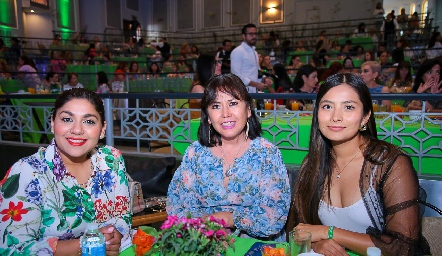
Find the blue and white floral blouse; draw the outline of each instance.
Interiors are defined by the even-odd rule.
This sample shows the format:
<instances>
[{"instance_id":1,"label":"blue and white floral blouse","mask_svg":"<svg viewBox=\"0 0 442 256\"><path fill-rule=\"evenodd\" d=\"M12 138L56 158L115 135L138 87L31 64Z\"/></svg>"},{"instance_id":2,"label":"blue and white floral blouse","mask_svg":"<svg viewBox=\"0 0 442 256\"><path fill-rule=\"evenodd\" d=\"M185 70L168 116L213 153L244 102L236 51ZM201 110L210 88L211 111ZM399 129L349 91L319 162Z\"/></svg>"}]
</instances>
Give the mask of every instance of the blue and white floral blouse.
<instances>
[{"instance_id":1,"label":"blue and white floral blouse","mask_svg":"<svg viewBox=\"0 0 442 256\"><path fill-rule=\"evenodd\" d=\"M5 178L1 183L0 202L0 255L51 255L55 253L57 240L66 240L79 238L84 232L88 223L97 222L100 228L110 224L114 225L123 236L121 243L120 252L131 245L130 231L132 220L128 183L124 162L120 151L110 146L97 147L91 155L91 159L93 170L85 188L80 187L76 179L66 169L54 141L46 148L42 147L34 155L21 159L12 166Z\"/></svg>"},{"instance_id":2,"label":"blue and white floral blouse","mask_svg":"<svg viewBox=\"0 0 442 256\"><path fill-rule=\"evenodd\" d=\"M223 184L223 159L213 155L209 148L203 146L198 142L194 142L186 151L181 164L175 173L168 190L167 203L167 214L172 215L185 216L190 213L193 218L222 211L233 212L234 226L241 231L241 236L247 236L259 238L278 238L282 236L290 203L290 191L287 171L278 148L263 138L256 138L250 142L248 149L240 158L235 159L233 166L233 174L230 178L227 189Z\"/></svg>"}]
</instances>

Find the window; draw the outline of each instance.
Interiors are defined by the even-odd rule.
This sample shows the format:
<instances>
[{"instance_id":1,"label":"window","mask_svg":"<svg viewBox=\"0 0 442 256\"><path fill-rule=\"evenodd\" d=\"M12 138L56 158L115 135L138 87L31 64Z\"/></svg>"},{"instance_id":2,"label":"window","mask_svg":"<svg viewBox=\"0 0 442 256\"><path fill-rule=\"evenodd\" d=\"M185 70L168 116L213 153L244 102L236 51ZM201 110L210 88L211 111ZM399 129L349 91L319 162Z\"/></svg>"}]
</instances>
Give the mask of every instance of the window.
<instances>
[{"instance_id":1,"label":"window","mask_svg":"<svg viewBox=\"0 0 442 256\"><path fill-rule=\"evenodd\" d=\"M410 9L410 15L411 15L415 12L416 6L415 4L411 4Z\"/></svg>"},{"instance_id":2,"label":"window","mask_svg":"<svg viewBox=\"0 0 442 256\"><path fill-rule=\"evenodd\" d=\"M425 24L425 20L427 16L428 6L428 0L425 0L422 4L422 8L421 12L422 12L421 16L422 22L421 20L423 27Z\"/></svg>"}]
</instances>

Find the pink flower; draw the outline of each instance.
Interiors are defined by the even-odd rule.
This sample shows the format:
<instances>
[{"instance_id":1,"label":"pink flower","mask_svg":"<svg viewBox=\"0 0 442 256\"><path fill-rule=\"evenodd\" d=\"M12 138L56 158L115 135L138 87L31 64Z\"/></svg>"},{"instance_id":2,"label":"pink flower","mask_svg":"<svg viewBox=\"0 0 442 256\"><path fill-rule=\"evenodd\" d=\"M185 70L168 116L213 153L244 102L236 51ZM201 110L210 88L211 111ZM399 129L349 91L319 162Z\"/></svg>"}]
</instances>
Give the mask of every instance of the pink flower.
<instances>
[{"instance_id":1,"label":"pink flower","mask_svg":"<svg viewBox=\"0 0 442 256\"><path fill-rule=\"evenodd\" d=\"M168 216L166 221L165 221L161 227L161 229L168 229L172 227L173 226L178 223L179 218L178 217L173 215L174 216Z\"/></svg>"},{"instance_id":2,"label":"pink flower","mask_svg":"<svg viewBox=\"0 0 442 256\"><path fill-rule=\"evenodd\" d=\"M225 230L221 229L219 230L218 230L215 232L215 236L218 237L225 237L227 234Z\"/></svg>"},{"instance_id":3,"label":"pink flower","mask_svg":"<svg viewBox=\"0 0 442 256\"><path fill-rule=\"evenodd\" d=\"M214 232L213 230L209 230L202 233L207 236L208 237L209 237L213 236Z\"/></svg>"}]
</instances>

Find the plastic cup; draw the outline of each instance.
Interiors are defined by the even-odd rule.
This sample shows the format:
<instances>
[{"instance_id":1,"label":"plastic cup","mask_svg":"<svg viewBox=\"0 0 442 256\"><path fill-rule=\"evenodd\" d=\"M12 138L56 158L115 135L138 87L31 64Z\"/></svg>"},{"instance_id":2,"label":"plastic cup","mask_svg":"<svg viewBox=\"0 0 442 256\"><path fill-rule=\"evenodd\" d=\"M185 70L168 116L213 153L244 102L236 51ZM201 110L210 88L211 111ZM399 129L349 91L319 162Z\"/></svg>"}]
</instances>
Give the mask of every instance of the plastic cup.
<instances>
[{"instance_id":1,"label":"plastic cup","mask_svg":"<svg viewBox=\"0 0 442 256\"><path fill-rule=\"evenodd\" d=\"M422 110L409 110L409 117L410 121L417 121L421 118L422 112Z\"/></svg>"},{"instance_id":2,"label":"plastic cup","mask_svg":"<svg viewBox=\"0 0 442 256\"><path fill-rule=\"evenodd\" d=\"M298 111L299 109L299 102L295 102L297 101L293 102L292 101L291 107L292 111Z\"/></svg>"},{"instance_id":3,"label":"plastic cup","mask_svg":"<svg viewBox=\"0 0 442 256\"><path fill-rule=\"evenodd\" d=\"M296 256L302 253L307 253L311 251L311 233L301 230L294 230L290 232L289 233L290 254L290 256Z\"/></svg>"},{"instance_id":4,"label":"plastic cup","mask_svg":"<svg viewBox=\"0 0 442 256\"><path fill-rule=\"evenodd\" d=\"M36 94L36 89L31 87L29 87L28 90L28 92L32 94Z\"/></svg>"}]
</instances>

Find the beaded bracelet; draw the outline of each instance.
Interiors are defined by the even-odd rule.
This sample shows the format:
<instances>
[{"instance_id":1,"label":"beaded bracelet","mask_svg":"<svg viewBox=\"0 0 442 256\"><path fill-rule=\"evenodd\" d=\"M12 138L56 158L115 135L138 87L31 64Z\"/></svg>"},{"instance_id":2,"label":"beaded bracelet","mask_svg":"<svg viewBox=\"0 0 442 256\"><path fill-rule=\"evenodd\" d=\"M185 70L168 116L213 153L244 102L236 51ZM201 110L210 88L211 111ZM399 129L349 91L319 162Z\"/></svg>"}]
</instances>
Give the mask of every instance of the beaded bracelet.
<instances>
[{"instance_id":1,"label":"beaded bracelet","mask_svg":"<svg viewBox=\"0 0 442 256\"><path fill-rule=\"evenodd\" d=\"M328 231L328 239L332 239L334 234L334 226L329 226Z\"/></svg>"}]
</instances>

